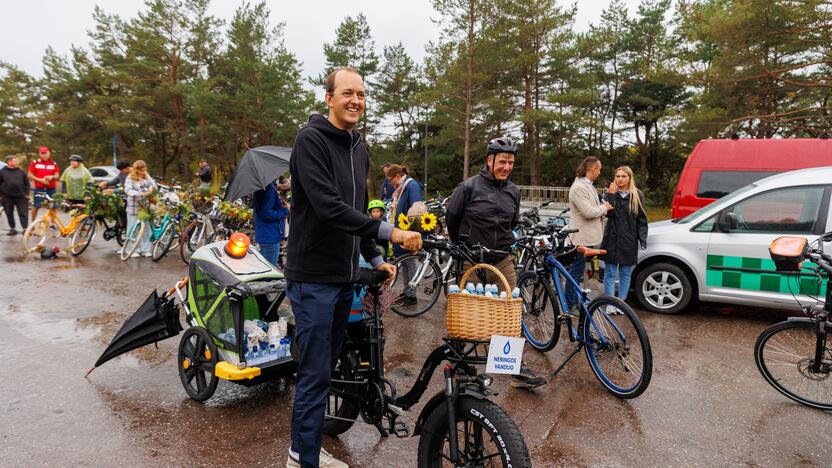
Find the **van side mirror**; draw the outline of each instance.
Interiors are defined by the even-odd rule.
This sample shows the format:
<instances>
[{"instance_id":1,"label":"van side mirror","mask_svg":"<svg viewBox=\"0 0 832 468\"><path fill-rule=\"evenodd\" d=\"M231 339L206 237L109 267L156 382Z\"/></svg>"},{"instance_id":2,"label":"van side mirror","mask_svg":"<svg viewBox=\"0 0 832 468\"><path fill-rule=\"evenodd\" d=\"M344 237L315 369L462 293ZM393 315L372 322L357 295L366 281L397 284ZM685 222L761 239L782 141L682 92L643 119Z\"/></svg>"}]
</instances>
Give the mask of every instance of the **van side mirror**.
<instances>
[{"instance_id":1,"label":"van side mirror","mask_svg":"<svg viewBox=\"0 0 832 468\"><path fill-rule=\"evenodd\" d=\"M719 217L718 222L719 229L724 232L732 231L738 229L739 225L739 220L736 214L732 212L722 212Z\"/></svg>"}]
</instances>

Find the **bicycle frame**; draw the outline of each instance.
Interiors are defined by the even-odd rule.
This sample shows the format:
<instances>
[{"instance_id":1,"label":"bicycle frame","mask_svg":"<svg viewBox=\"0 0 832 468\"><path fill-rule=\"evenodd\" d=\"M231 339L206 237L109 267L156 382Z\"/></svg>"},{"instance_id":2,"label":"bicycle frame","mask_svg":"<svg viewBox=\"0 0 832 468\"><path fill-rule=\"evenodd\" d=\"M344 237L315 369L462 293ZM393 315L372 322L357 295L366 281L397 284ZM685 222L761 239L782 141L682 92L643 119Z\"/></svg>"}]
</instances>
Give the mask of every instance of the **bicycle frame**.
<instances>
[{"instance_id":1,"label":"bicycle frame","mask_svg":"<svg viewBox=\"0 0 832 468\"><path fill-rule=\"evenodd\" d=\"M545 260L546 268L544 268L552 280L560 308L560 310L567 310L565 295L565 289L561 284L559 277L563 277L566 282L566 287L572 288L576 293L579 299L580 312L578 322L578 327L573 327L572 320L568 320L568 329L570 341L579 343L578 350L581 347L591 345L578 333L578 329L585 320L589 320L591 325L601 339L601 345L606 346L610 345L609 341L605 339L603 333L593 318L588 312L587 305L591 302L586 291L582 289L561 263L551 254L547 254ZM607 321L615 330L621 340L626 342L626 337L614 321Z\"/></svg>"},{"instance_id":2,"label":"bicycle frame","mask_svg":"<svg viewBox=\"0 0 832 468\"><path fill-rule=\"evenodd\" d=\"M66 237L72 234L78 227L83 220L89 216L87 214L83 213L71 216L69 224L65 226L57 215L57 210L53 207L49 207L46 214L37 221L36 222L46 221L49 225L53 225L57 227L61 237ZM41 235L44 233L37 233Z\"/></svg>"}]
</instances>

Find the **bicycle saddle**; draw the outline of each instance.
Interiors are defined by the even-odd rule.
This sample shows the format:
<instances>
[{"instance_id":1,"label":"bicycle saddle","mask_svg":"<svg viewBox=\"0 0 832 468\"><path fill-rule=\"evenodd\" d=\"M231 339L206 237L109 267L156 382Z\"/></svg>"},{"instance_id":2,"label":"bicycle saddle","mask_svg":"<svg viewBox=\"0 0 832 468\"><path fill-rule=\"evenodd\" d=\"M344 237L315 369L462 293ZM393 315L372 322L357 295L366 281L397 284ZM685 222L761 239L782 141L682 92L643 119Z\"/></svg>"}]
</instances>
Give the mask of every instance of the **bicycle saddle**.
<instances>
[{"instance_id":1,"label":"bicycle saddle","mask_svg":"<svg viewBox=\"0 0 832 468\"><path fill-rule=\"evenodd\" d=\"M386 272L382 271L374 270L367 268L361 268L359 275L359 283L365 286L374 286L382 284L386 280L388 276Z\"/></svg>"},{"instance_id":2,"label":"bicycle saddle","mask_svg":"<svg viewBox=\"0 0 832 468\"><path fill-rule=\"evenodd\" d=\"M586 257L592 257L597 256L604 255L608 252L603 249L598 249L590 248L583 246L578 246L577 249L578 252L583 254Z\"/></svg>"}]
</instances>

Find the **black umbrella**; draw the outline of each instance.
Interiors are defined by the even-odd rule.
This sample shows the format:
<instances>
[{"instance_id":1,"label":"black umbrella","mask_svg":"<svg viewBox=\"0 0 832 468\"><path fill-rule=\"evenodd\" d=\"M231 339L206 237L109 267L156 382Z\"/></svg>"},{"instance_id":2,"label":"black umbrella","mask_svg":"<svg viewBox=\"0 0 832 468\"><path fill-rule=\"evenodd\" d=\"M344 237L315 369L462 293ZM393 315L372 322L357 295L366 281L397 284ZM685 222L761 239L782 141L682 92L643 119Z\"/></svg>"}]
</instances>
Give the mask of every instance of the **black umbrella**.
<instances>
[{"instance_id":1,"label":"black umbrella","mask_svg":"<svg viewBox=\"0 0 832 468\"><path fill-rule=\"evenodd\" d=\"M249 149L238 164L225 193L224 200L233 201L265 188L288 170L292 147L262 146L255 148Z\"/></svg>"},{"instance_id":2,"label":"black umbrella","mask_svg":"<svg viewBox=\"0 0 832 468\"><path fill-rule=\"evenodd\" d=\"M179 317L179 309L173 300L158 296L155 289L140 307L124 324L114 337L103 353L96 362L94 367L87 372L87 376L97 367L119 355L140 347L177 335L182 329Z\"/></svg>"}]
</instances>

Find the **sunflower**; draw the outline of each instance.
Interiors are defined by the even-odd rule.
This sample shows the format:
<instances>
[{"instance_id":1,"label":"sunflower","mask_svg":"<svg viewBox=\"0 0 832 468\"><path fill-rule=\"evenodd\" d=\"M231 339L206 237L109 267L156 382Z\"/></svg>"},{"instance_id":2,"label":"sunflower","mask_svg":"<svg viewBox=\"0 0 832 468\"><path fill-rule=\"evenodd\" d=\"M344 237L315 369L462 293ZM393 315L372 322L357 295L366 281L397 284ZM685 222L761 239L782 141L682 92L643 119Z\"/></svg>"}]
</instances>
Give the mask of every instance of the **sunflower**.
<instances>
[{"instance_id":1,"label":"sunflower","mask_svg":"<svg viewBox=\"0 0 832 468\"><path fill-rule=\"evenodd\" d=\"M404 231L409 230L411 226L411 222L409 218L407 217L405 213L400 213L399 217L398 218L399 229L406 230Z\"/></svg>"},{"instance_id":2,"label":"sunflower","mask_svg":"<svg viewBox=\"0 0 832 468\"><path fill-rule=\"evenodd\" d=\"M422 231L427 232L431 232L436 229L437 225L437 218L435 214L427 212L429 213L424 213L421 217L421 227Z\"/></svg>"}]
</instances>

